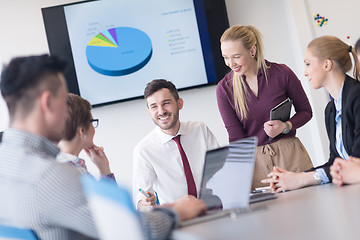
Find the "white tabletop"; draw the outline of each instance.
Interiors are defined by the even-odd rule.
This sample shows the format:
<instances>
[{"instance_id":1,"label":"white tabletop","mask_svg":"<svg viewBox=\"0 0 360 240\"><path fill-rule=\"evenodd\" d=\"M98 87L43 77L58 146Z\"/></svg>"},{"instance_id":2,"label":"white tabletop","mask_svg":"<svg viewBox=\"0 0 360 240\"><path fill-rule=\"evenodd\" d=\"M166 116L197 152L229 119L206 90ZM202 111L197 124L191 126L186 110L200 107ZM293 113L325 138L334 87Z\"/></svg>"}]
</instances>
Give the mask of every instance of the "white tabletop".
<instances>
[{"instance_id":1,"label":"white tabletop","mask_svg":"<svg viewBox=\"0 0 360 240\"><path fill-rule=\"evenodd\" d=\"M235 239L285 239L289 240L306 239L328 240L335 239L360 239L360 184L345 186L339 188L335 185L331 184L316 186L278 194L277 199L251 204L250 207L253 211L250 213L233 217L228 217L214 220L178 229L173 234L173 239L224 239L228 240Z\"/></svg>"}]
</instances>

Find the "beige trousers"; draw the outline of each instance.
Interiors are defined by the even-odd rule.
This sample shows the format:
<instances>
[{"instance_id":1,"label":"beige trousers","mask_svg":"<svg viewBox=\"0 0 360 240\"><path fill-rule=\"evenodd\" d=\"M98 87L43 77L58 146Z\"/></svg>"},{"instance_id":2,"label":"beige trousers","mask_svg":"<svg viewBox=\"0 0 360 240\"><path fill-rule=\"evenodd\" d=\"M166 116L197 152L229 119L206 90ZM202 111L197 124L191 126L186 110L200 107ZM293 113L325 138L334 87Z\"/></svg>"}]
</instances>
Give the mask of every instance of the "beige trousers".
<instances>
[{"instance_id":1,"label":"beige trousers","mask_svg":"<svg viewBox=\"0 0 360 240\"><path fill-rule=\"evenodd\" d=\"M274 166L278 166L288 171L299 172L304 171L313 167L311 160L305 148L301 142L297 137L281 139L273 143L268 144L257 147L256 154L256 158L252 186L253 191L257 187L263 187L269 184L262 184L261 181L262 179L267 178L267 176L272 170Z\"/></svg>"}]
</instances>

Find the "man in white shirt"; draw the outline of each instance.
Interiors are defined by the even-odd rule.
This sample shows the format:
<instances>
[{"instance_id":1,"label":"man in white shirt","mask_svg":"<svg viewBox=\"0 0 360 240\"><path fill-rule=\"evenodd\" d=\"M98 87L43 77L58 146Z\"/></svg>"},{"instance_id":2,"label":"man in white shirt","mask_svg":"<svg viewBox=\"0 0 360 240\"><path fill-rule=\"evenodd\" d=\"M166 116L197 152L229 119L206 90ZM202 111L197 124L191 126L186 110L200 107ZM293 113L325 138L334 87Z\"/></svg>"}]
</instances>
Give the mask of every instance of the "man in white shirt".
<instances>
[{"instance_id":1,"label":"man in white shirt","mask_svg":"<svg viewBox=\"0 0 360 240\"><path fill-rule=\"evenodd\" d=\"M201 122L180 122L179 117L179 111L183 106L183 100L179 96L175 86L171 82L161 79L157 79L147 84L144 94L146 100L148 113L157 127L138 143L134 150L134 161L133 176L134 197L135 205L139 207L144 206L156 205L156 192L160 204L170 203L182 196L189 194L197 197L200 187L205 155L206 151L215 148L219 146L215 137L205 124ZM151 197L147 197L139 191L140 188L147 192ZM179 135L181 147L173 138ZM183 155L187 158L185 163Z\"/></svg>"}]
</instances>

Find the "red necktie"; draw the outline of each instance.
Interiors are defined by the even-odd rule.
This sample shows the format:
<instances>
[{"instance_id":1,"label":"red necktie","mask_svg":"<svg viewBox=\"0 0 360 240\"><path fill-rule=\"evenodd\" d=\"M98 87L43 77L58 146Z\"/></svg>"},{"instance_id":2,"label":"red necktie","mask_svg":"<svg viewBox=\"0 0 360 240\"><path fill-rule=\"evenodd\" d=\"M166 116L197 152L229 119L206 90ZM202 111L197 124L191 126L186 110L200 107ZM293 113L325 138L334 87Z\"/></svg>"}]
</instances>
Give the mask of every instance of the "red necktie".
<instances>
[{"instance_id":1,"label":"red necktie","mask_svg":"<svg viewBox=\"0 0 360 240\"><path fill-rule=\"evenodd\" d=\"M188 194L197 197L197 192L196 187L192 173L190 167L188 160L180 141L180 135L177 136L172 139L177 143L178 147L181 157L183 164L185 174L187 183L188 190Z\"/></svg>"}]
</instances>

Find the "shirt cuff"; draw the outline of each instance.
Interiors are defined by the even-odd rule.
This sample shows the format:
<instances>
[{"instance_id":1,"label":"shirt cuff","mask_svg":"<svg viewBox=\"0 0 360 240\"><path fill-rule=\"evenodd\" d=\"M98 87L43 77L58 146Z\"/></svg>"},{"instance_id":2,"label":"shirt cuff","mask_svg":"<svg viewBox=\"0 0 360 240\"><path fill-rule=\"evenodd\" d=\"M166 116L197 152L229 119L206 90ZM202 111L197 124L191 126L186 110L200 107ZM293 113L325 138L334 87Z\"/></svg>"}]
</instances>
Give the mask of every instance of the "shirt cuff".
<instances>
[{"instance_id":1,"label":"shirt cuff","mask_svg":"<svg viewBox=\"0 0 360 240\"><path fill-rule=\"evenodd\" d=\"M115 177L113 173L110 174L105 176L102 176L99 178L109 180L112 182L115 182L116 184L116 180Z\"/></svg>"},{"instance_id":2,"label":"shirt cuff","mask_svg":"<svg viewBox=\"0 0 360 240\"><path fill-rule=\"evenodd\" d=\"M315 170L317 173L318 171L319 176L321 180L321 184L326 184L330 182L329 179L326 174L323 168L320 168Z\"/></svg>"}]
</instances>

